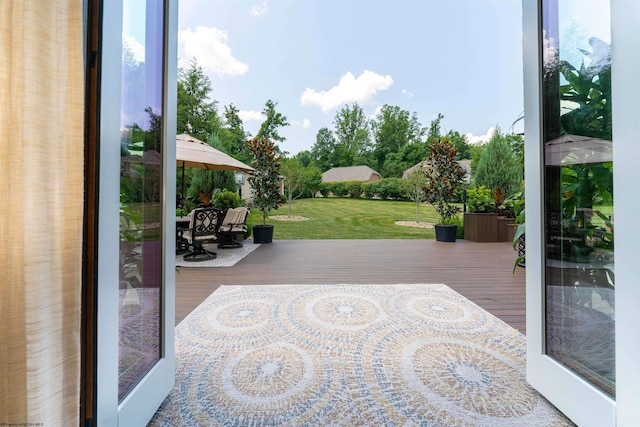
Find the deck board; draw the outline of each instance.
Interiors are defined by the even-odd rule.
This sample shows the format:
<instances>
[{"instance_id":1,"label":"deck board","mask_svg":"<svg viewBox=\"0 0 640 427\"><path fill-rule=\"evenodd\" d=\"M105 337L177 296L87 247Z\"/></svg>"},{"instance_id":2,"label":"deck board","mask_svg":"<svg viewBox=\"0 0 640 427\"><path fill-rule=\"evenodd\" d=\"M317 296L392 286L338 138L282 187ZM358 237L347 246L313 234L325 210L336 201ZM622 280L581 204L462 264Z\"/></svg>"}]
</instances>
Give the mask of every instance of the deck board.
<instances>
[{"instance_id":1,"label":"deck board","mask_svg":"<svg viewBox=\"0 0 640 427\"><path fill-rule=\"evenodd\" d=\"M364 284L431 283L444 283L523 333L526 333L525 314L525 269L519 268L512 274L513 265L516 255L509 243L477 243L461 240L454 243L444 243L433 240L277 240L270 244L263 244L244 259L232 267L210 268L180 268L176 276L176 325L183 319L220 285L277 284L332 284L341 283Z\"/></svg>"}]
</instances>

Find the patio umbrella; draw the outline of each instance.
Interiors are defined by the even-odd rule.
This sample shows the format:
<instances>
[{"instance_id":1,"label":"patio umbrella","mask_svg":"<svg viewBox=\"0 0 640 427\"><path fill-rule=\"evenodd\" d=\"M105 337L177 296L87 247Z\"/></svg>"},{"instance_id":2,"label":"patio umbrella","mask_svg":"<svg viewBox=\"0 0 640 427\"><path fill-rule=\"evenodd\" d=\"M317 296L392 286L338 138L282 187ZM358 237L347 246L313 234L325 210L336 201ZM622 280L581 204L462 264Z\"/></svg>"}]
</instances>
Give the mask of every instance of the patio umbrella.
<instances>
[{"instance_id":1,"label":"patio umbrella","mask_svg":"<svg viewBox=\"0 0 640 427\"><path fill-rule=\"evenodd\" d=\"M581 164L609 162L613 160L613 150L612 141L595 138L569 134L545 143L545 157L546 165L551 166L564 166L574 164Z\"/></svg>"},{"instance_id":2,"label":"patio umbrella","mask_svg":"<svg viewBox=\"0 0 640 427\"><path fill-rule=\"evenodd\" d=\"M182 198L184 198L184 171L185 167L190 167L211 170L230 170L235 171L250 172L255 169L214 148L202 141L187 134L181 134L176 136L176 155L177 165L182 167Z\"/></svg>"}]
</instances>

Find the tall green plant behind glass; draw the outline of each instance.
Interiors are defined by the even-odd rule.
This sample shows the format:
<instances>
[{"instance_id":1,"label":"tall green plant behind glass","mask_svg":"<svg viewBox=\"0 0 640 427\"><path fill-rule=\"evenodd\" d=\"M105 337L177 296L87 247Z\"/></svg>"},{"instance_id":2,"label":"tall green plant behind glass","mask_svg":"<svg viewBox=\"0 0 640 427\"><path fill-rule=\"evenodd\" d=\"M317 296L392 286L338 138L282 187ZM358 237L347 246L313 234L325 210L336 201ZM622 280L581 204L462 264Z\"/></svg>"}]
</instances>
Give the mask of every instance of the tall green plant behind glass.
<instances>
[{"instance_id":1,"label":"tall green plant behind glass","mask_svg":"<svg viewBox=\"0 0 640 427\"><path fill-rule=\"evenodd\" d=\"M576 163L563 165L561 174L562 190L562 227L565 234L575 238L564 249L565 256L578 261L586 262L597 247L613 251L613 232L609 215L605 215L598 207L609 210L613 202L613 161L582 162L577 159ZM611 50L609 44L593 36L588 41L592 51L580 49L588 63L583 60L579 68L564 60L559 61L558 69L562 77L560 88L561 115L560 122L562 135L579 135L603 142L612 140L611 90Z\"/></svg>"}]
</instances>

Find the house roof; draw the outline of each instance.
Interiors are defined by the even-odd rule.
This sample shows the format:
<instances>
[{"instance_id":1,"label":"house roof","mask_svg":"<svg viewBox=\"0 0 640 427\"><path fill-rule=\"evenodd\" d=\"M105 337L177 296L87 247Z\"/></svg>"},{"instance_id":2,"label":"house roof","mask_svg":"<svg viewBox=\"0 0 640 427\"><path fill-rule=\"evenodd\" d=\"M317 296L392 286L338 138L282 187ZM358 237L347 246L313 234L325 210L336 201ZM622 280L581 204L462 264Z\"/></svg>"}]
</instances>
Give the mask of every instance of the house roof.
<instances>
[{"instance_id":1,"label":"house roof","mask_svg":"<svg viewBox=\"0 0 640 427\"><path fill-rule=\"evenodd\" d=\"M470 181L471 173L471 160L466 159L462 160L458 160L457 163L465 170L466 174L465 180L467 183ZM403 172L402 178L405 179L414 171L420 168L424 168L429 166L428 160L423 160L425 161L420 162L408 169Z\"/></svg>"},{"instance_id":2,"label":"house roof","mask_svg":"<svg viewBox=\"0 0 640 427\"><path fill-rule=\"evenodd\" d=\"M322 174L322 182L359 181L369 181L373 174L379 178L381 177L379 173L367 166L361 165L363 166L337 167L330 169Z\"/></svg>"}]
</instances>

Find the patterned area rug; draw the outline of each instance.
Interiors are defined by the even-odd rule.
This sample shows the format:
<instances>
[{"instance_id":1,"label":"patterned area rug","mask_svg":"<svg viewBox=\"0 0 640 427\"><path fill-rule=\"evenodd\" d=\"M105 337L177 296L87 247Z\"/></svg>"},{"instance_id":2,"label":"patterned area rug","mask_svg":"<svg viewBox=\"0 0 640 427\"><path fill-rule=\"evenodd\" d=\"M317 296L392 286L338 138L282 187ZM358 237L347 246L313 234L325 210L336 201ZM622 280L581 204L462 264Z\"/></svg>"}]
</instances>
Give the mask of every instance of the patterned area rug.
<instances>
[{"instance_id":1,"label":"patterned area rug","mask_svg":"<svg viewBox=\"0 0 640 427\"><path fill-rule=\"evenodd\" d=\"M525 382L525 340L522 334L444 285L291 285L225 286L218 289L176 328L176 386L151 421L150 426L553 426L573 425L565 417Z\"/></svg>"},{"instance_id":2,"label":"patterned area rug","mask_svg":"<svg viewBox=\"0 0 640 427\"><path fill-rule=\"evenodd\" d=\"M256 244L251 240L245 240L243 247L239 248L218 249L216 244L205 244L204 248L216 253L217 257L212 260L193 262L184 261L183 255L176 255L176 267L229 267L234 265L260 246L260 244Z\"/></svg>"}]
</instances>

